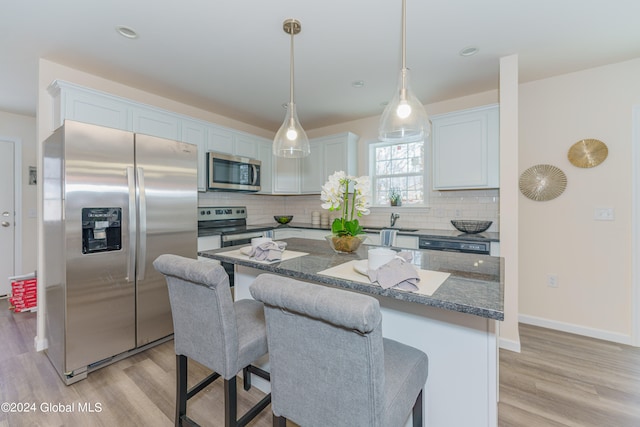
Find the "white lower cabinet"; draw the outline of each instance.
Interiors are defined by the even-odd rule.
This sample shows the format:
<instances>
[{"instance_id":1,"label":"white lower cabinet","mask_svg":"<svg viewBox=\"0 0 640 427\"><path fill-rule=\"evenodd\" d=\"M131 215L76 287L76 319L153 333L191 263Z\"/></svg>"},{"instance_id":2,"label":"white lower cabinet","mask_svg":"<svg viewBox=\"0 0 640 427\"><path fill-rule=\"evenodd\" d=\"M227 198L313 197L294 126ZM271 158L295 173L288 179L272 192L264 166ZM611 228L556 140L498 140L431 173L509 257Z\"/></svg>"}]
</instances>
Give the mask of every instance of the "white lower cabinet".
<instances>
[{"instance_id":1,"label":"white lower cabinet","mask_svg":"<svg viewBox=\"0 0 640 427\"><path fill-rule=\"evenodd\" d=\"M278 228L274 230L274 239L277 240L291 238L304 238L305 229L297 228Z\"/></svg>"},{"instance_id":2,"label":"white lower cabinet","mask_svg":"<svg viewBox=\"0 0 640 427\"><path fill-rule=\"evenodd\" d=\"M325 240L325 236L329 235L331 234L330 230L305 229L304 237L309 239L320 240Z\"/></svg>"},{"instance_id":3,"label":"white lower cabinet","mask_svg":"<svg viewBox=\"0 0 640 427\"><path fill-rule=\"evenodd\" d=\"M401 248L414 249L418 249L418 242L419 238L416 236L396 235L396 242L394 247ZM367 240L365 240L365 244L370 245L380 245L380 233L367 233Z\"/></svg>"}]
</instances>

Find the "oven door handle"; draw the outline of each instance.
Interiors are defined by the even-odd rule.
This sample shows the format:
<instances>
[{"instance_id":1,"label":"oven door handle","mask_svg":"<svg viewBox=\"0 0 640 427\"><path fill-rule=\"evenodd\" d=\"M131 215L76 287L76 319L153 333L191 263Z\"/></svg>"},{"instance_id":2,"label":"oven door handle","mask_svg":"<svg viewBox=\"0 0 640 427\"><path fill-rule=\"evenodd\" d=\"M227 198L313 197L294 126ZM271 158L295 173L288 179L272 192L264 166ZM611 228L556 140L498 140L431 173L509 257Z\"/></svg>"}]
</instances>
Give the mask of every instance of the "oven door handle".
<instances>
[{"instance_id":1,"label":"oven door handle","mask_svg":"<svg viewBox=\"0 0 640 427\"><path fill-rule=\"evenodd\" d=\"M262 237L262 232L248 232L246 233L242 233L227 235L222 235L222 242L232 242L232 241L248 239L258 237Z\"/></svg>"}]
</instances>

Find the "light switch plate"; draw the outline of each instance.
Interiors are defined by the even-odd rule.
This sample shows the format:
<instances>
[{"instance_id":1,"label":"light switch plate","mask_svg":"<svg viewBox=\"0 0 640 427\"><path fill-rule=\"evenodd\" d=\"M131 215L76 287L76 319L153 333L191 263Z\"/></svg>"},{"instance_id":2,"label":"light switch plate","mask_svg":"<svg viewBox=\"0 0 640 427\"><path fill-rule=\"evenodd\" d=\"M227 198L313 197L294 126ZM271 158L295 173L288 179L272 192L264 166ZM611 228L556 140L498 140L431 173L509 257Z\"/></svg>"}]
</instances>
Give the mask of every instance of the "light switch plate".
<instances>
[{"instance_id":1,"label":"light switch plate","mask_svg":"<svg viewBox=\"0 0 640 427\"><path fill-rule=\"evenodd\" d=\"M614 219L614 209L612 208L595 208L594 211L594 218L595 220L606 221L613 221Z\"/></svg>"}]
</instances>

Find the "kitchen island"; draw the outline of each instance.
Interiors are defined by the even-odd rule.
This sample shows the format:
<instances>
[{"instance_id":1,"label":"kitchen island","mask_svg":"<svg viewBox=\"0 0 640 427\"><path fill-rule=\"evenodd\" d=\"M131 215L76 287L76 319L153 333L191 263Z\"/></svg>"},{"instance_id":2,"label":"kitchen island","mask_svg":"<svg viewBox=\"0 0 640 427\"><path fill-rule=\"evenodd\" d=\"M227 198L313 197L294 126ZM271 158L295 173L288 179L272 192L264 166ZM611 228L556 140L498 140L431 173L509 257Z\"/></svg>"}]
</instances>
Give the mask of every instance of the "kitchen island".
<instances>
[{"instance_id":1,"label":"kitchen island","mask_svg":"<svg viewBox=\"0 0 640 427\"><path fill-rule=\"evenodd\" d=\"M376 284L323 274L327 270L355 260L366 259L368 247L363 245L355 254L338 254L333 252L326 242L306 239L287 238L287 251L297 251L307 255L269 264L242 257L228 256L239 247L229 247L200 253L199 255L235 264L235 299L251 298L248 288L258 274L267 272L301 280L368 294L379 299L383 318L383 335L423 350L429 357L429 374L424 393L426 426L497 426L498 368L497 328L499 320L503 320L503 282L504 272L503 259L489 256L412 249L413 262L418 269L446 272L451 274L430 296L393 289L384 290ZM268 384L255 382L258 387L268 390Z\"/></svg>"}]
</instances>

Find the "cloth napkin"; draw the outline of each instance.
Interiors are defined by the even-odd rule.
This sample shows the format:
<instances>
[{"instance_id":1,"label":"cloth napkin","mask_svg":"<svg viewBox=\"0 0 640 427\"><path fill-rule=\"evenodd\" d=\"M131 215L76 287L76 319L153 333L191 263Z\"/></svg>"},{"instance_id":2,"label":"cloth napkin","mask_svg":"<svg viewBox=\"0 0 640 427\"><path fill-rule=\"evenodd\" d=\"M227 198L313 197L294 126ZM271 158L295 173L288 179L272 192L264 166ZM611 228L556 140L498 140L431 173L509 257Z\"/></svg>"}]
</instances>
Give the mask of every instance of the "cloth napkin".
<instances>
[{"instance_id":1,"label":"cloth napkin","mask_svg":"<svg viewBox=\"0 0 640 427\"><path fill-rule=\"evenodd\" d=\"M281 242L269 241L253 247L249 253L249 257L259 261L276 261L282 259L282 254L288 244L285 242Z\"/></svg>"},{"instance_id":2,"label":"cloth napkin","mask_svg":"<svg viewBox=\"0 0 640 427\"><path fill-rule=\"evenodd\" d=\"M414 266L409 261L413 258L410 252L399 252L394 259L374 270L370 269L367 270L369 279L373 282L378 282L382 288L386 289L394 287L398 289L409 291L414 291L418 290L417 284L420 280L418 272Z\"/></svg>"}]
</instances>

